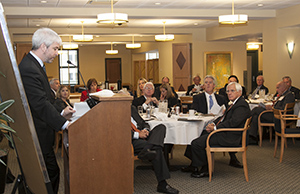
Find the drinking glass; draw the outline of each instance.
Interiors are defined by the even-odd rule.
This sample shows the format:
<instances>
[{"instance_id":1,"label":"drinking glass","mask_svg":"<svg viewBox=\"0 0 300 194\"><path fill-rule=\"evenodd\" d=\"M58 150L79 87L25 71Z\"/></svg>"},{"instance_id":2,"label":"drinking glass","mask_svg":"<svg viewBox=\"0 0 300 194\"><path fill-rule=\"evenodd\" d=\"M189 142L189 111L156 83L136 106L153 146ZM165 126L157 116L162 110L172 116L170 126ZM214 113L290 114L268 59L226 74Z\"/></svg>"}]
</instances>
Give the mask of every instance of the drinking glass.
<instances>
[{"instance_id":1,"label":"drinking glass","mask_svg":"<svg viewBox=\"0 0 300 194\"><path fill-rule=\"evenodd\" d=\"M182 105L182 110L183 114L186 114L188 111L188 106L186 105Z\"/></svg>"},{"instance_id":2,"label":"drinking glass","mask_svg":"<svg viewBox=\"0 0 300 194\"><path fill-rule=\"evenodd\" d=\"M142 106L138 106L138 112L140 115L141 117L143 114L143 107Z\"/></svg>"}]
</instances>

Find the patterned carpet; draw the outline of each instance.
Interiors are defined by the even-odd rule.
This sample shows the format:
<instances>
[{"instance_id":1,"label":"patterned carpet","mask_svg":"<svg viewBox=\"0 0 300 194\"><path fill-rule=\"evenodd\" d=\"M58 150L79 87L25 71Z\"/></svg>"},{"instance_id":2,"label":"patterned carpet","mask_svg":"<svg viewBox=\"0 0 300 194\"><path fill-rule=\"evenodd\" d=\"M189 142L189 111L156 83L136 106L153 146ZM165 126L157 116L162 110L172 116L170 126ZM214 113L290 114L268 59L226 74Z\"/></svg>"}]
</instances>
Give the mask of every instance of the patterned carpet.
<instances>
[{"instance_id":1,"label":"patterned carpet","mask_svg":"<svg viewBox=\"0 0 300 194\"><path fill-rule=\"evenodd\" d=\"M227 153L224 157L222 153L215 154L215 170L212 182L208 183L208 178L203 178L199 179L191 178L189 173L183 173L179 170L171 172L171 179L167 180L170 185L178 189L182 193L240 193L300 193L300 156L299 152L300 148L300 141L296 139L296 143L294 146L291 139L288 140L288 148L286 148L284 153L283 162L279 164L279 151L276 158L273 157L274 145L274 140L271 144L267 139L263 141L263 147L253 146L248 147L247 157L249 173L249 182L246 182L244 176L243 169L234 168L229 166L229 157ZM150 168L145 168L147 169L135 170L135 177L134 186L135 194L143 194L156 193L156 185L157 185L154 173ZM171 165L189 165L190 161L183 156L185 146L175 146L173 159L169 160ZM17 175L18 171L17 163L12 150L9 155L8 165L15 176ZM61 170L61 181L59 193L64 194L63 175L63 162L59 151L57 155L58 162ZM151 164L149 162L135 161L135 166L146 166ZM14 183L12 184L7 184L6 187L5 193L11 193ZM238 153L237 155L241 163L241 154ZM1 143L1 147L6 144Z\"/></svg>"}]
</instances>

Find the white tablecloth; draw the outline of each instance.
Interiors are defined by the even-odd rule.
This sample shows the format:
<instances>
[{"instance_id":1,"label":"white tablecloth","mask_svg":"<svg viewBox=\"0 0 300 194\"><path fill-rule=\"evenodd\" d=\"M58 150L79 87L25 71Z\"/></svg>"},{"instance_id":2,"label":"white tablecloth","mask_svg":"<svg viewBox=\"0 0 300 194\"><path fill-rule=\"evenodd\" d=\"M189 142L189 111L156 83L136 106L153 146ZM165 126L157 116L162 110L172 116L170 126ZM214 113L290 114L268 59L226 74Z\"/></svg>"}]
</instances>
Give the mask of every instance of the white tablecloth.
<instances>
[{"instance_id":1,"label":"white tablecloth","mask_svg":"<svg viewBox=\"0 0 300 194\"><path fill-rule=\"evenodd\" d=\"M179 121L175 118L169 118L169 119L165 121L161 121L155 120L147 121L152 129L157 125L160 124L164 124L166 127L166 132L165 143L175 144L182 145L186 145L191 143L191 141L200 136L206 123L214 119L214 117L212 116L204 116L206 117L201 117L200 116L201 120L193 121Z\"/></svg>"}]
</instances>

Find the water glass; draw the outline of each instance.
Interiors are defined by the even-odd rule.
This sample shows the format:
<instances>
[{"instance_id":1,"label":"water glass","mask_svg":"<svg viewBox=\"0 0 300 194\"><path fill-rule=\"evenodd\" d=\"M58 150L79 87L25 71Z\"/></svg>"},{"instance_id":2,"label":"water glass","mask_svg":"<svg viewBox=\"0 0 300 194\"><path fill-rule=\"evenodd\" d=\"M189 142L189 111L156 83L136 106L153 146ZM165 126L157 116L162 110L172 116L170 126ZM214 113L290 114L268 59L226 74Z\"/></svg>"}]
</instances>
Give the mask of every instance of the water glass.
<instances>
[{"instance_id":1,"label":"water glass","mask_svg":"<svg viewBox=\"0 0 300 194\"><path fill-rule=\"evenodd\" d=\"M143 107L142 106L138 106L138 112L140 115L141 117L143 114Z\"/></svg>"}]
</instances>

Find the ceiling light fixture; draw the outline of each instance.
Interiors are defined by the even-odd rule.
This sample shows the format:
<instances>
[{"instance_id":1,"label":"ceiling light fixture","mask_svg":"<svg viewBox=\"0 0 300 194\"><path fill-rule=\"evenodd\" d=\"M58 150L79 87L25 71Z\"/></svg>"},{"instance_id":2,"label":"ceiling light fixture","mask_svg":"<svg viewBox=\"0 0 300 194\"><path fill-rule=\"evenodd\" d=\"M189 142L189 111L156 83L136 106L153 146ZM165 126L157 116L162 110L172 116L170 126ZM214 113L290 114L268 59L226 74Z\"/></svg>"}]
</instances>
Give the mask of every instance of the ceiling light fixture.
<instances>
[{"instance_id":1,"label":"ceiling light fixture","mask_svg":"<svg viewBox=\"0 0 300 194\"><path fill-rule=\"evenodd\" d=\"M83 25L84 21L81 21L82 25L82 34L80 35L73 35L73 39L74 41L85 42L89 42L93 40L93 35L84 35L84 30Z\"/></svg>"},{"instance_id":2,"label":"ceiling light fixture","mask_svg":"<svg viewBox=\"0 0 300 194\"><path fill-rule=\"evenodd\" d=\"M155 35L155 40L158 41L170 41L174 40L174 35L172 34L165 34L165 25L166 21L163 21L163 34L161 35Z\"/></svg>"},{"instance_id":3,"label":"ceiling light fixture","mask_svg":"<svg viewBox=\"0 0 300 194\"><path fill-rule=\"evenodd\" d=\"M248 15L242 14L236 14L235 16L234 11L234 0L232 0L232 14L230 15L220 15L219 18L219 23L222 24L230 24L234 25L235 24L244 24L248 22Z\"/></svg>"},{"instance_id":4,"label":"ceiling light fixture","mask_svg":"<svg viewBox=\"0 0 300 194\"><path fill-rule=\"evenodd\" d=\"M131 49L136 49L141 47L141 43L134 43L134 36L132 36L132 43L128 44L126 44L126 48Z\"/></svg>"},{"instance_id":5,"label":"ceiling light fixture","mask_svg":"<svg viewBox=\"0 0 300 194\"><path fill-rule=\"evenodd\" d=\"M113 13L113 0L111 0L111 13L107 13L99 14L97 16L97 23L106 24L120 24L127 23L128 21L128 15L124 13Z\"/></svg>"},{"instance_id":6,"label":"ceiling light fixture","mask_svg":"<svg viewBox=\"0 0 300 194\"><path fill-rule=\"evenodd\" d=\"M67 50L74 49L78 49L78 44L72 43L71 40L71 36L69 36L69 43L65 44L62 45L62 48Z\"/></svg>"},{"instance_id":7,"label":"ceiling light fixture","mask_svg":"<svg viewBox=\"0 0 300 194\"><path fill-rule=\"evenodd\" d=\"M248 42L247 45L247 50L258 50L259 49L259 45L263 45L262 44L261 42Z\"/></svg>"},{"instance_id":8,"label":"ceiling light fixture","mask_svg":"<svg viewBox=\"0 0 300 194\"><path fill-rule=\"evenodd\" d=\"M114 55L118 54L118 50L113 50L113 44L111 41L111 50L106 50L106 54L109 55Z\"/></svg>"}]
</instances>

